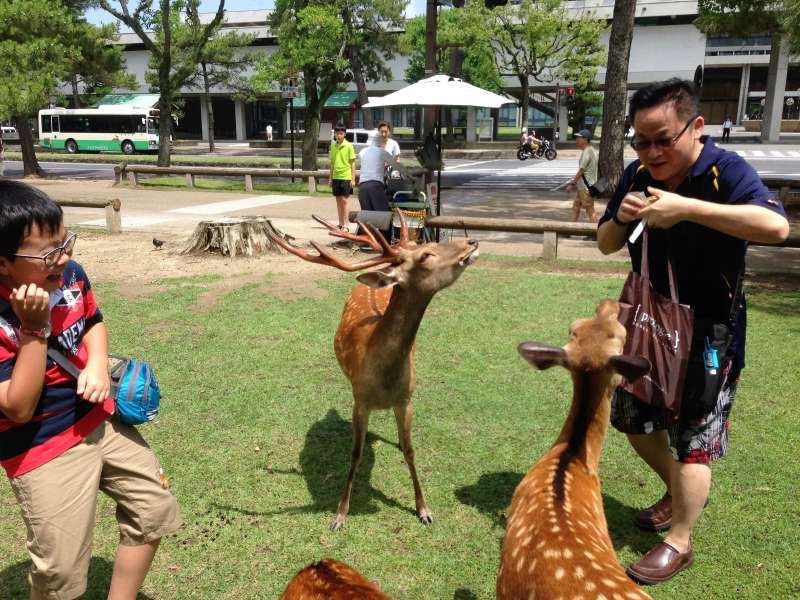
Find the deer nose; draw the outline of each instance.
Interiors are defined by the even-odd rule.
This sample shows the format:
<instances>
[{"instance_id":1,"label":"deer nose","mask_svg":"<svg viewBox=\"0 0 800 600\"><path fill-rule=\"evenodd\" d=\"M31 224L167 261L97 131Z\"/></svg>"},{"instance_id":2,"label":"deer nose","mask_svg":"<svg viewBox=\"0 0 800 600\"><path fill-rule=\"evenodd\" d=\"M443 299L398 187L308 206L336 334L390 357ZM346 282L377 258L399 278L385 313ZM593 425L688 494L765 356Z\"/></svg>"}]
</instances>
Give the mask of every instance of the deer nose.
<instances>
[{"instance_id":1,"label":"deer nose","mask_svg":"<svg viewBox=\"0 0 800 600\"><path fill-rule=\"evenodd\" d=\"M469 245L477 248L478 247L479 243L478 241L473 239L469 239L468 242Z\"/></svg>"}]
</instances>

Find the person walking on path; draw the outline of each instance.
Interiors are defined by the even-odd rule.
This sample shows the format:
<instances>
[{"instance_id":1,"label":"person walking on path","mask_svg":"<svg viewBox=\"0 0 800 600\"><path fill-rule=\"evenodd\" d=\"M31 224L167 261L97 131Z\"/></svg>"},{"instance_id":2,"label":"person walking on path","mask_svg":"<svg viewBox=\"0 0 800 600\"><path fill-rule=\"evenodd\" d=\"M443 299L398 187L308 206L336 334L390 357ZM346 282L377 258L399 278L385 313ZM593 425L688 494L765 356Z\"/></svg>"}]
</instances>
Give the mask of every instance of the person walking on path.
<instances>
[{"instance_id":1,"label":"person walking on path","mask_svg":"<svg viewBox=\"0 0 800 600\"><path fill-rule=\"evenodd\" d=\"M356 155L352 144L345 139L346 127L338 125L334 129L335 139L330 148L330 169L329 176L331 183L332 193L336 200L338 219L338 226L340 230L347 230L348 216L347 212L349 199L355 186L356 172L355 160Z\"/></svg>"},{"instance_id":2,"label":"person walking on path","mask_svg":"<svg viewBox=\"0 0 800 600\"><path fill-rule=\"evenodd\" d=\"M267 141L273 141L273 128L271 124L267 124L266 129L266 137Z\"/></svg>"},{"instance_id":3,"label":"person walking on path","mask_svg":"<svg viewBox=\"0 0 800 600\"><path fill-rule=\"evenodd\" d=\"M726 116L726 117L722 125L722 135L721 142L730 142L730 137L731 129L733 125L732 120L730 116Z\"/></svg>"},{"instance_id":4,"label":"person walking on path","mask_svg":"<svg viewBox=\"0 0 800 600\"><path fill-rule=\"evenodd\" d=\"M612 400L611 424L624 433L637 453L660 477L666 489L661 499L635 516L635 524L646 530L668 530L664 539L628 568L628 575L648 585L668 580L693 563L692 531L708 499L712 475L710 463L726 454L728 445L728 421L744 361L746 313L742 283L748 241L773 244L786 239L790 229L782 205L763 184L755 170L737 154L720 149L704 132L704 120L699 110L699 94L693 82L672 79L639 89L630 100L630 112L635 131L631 144L639 158L628 166L600 222L597 235L598 248L606 255L618 251L627 243L633 271L641 271L642 236L630 243L629 236L637 224L646 220L650 277L654 290L669 298L668 262L673 263L679 301L692 307L695 318L694 338L701 343L693 349L688 365L699 364L699 378L705 381L703 338L714 335L723 324L731 334L727 351L720 352L716 384L698 392L685 385L680 413L675 419L665 410L644 403L618 387ZM646 202L640 192L654 199Z\"/></svg>"},{"instance_id":5,"label":"person walking on path","mask_svg":"<svg viewBox=\"0 0 800 600\"><path fill-rule=\"evenodd\" d=\"M597 217L594 207L594 200L589 191L589 186L595 184L598 178L598 158L597 153L591 143L591 132L587 129L581 129L575 136L576 143L581 152L578 171L565 188L568 193L577 188L577 194L573 203L571 219L574 223L579 220L581 209L585 209L589 222L593 223L597 221Z\"/></svg>"},{"instance_id":6,"label":"person walking on path","mask_svg":"<svg viewBox=\"0 0 800 600\"><path fill-rule=\"evenodd\" d=\"M399 146L395 140L391 139L391 125L385 121L381 121L377 127L378 134L371 145L364 148L359 152L360 172L358 187L358 197L361 210L368 211L389 211L389 201L384 180L386 166L399 160L400 151Z\"/></svg>"}]
</instances>

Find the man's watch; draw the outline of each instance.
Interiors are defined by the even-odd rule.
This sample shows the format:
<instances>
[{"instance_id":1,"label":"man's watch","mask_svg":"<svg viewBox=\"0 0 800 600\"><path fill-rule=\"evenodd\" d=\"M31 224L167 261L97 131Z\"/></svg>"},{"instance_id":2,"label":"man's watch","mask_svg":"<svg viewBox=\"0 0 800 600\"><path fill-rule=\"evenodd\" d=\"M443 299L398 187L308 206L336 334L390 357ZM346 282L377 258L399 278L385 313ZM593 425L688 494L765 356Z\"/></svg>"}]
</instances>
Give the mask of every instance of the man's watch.
<instances>
[{"instance_id":1,"label":"man's watch","mask_svg":"<svg viewBox=\"0 0 800 600\"><path fill-rule=\"evenodd\" d=\"M44 339L48 339L52 331L51 324L47 323L44 327L35 329L33 328L29 328L22 326L19 331L23 334Z\"/></svg>"},{"instance_id":2,"label":"man's watch","mask_svg":"<svg viewBox=\"0 0 800 600\"><path fill-rule=\"evenodd\" d=\"M612 215L612 219L614 223L623 227L627 227L628 223L621 221L618 217L616 212Z\"/></svg>"}]
</instances>

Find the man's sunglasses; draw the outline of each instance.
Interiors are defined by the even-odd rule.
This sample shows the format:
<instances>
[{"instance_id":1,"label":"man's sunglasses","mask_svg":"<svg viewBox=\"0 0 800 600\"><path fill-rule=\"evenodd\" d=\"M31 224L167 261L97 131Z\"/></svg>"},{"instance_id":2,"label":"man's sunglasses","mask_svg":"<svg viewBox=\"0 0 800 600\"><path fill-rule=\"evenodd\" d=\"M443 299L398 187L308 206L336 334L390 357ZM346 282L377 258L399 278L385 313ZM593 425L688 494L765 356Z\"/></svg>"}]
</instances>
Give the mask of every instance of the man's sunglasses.
<instances>
[{"instance_id":1,"label":"man's sunglasses","mask_svg":"<svg viewBox=\"0 0 800 600\"><path fill-rule=\"evenodd\" d=\"M64 253L71 255L74 249L77 233L71 232L67 232L68 234L64 242L59 246L41 256L21 254L14 254L15 257L42 260L47 268L52 268L58 263Z\"/></svg>"},{"instance_id":2,"label":"man's sunglasses","mask_svg":"<svg viewBox=\"0 0 800 600\"><path fill-rule=\"evenodd\" d=\"M647 151L650 147L654 145L662 149L667 149L673 146L689 127L700 115L698 114L687 121L683 129L675 136L670 138L666 137L651 141L652 140L642 140L632 139L630 143L631 147L638 152L642 152Z\"/></svg>"}]
</instances>

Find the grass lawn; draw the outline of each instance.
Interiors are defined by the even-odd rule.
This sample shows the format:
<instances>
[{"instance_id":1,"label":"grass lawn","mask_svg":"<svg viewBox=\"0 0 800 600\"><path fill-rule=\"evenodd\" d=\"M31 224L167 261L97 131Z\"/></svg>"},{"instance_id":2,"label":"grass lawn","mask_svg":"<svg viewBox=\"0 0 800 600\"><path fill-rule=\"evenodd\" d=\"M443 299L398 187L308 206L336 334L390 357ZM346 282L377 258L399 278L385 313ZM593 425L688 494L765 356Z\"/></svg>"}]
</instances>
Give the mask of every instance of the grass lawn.
<instances>
[{"instance_id":1,"label":"grass lawn","mask_svg":"<svg viewBox=\"0 0 800 600\"><path fill-rule=\"evenodd\" d=\"M338 534L328 530L350 462L350 389L335 360L331 341L354 274L337 274L321 283L324 292L291 300L270 291L287 283L268 277L258 284L229 292L222 301L210 306L198 300L214 281L209 277L163 281L160 294L135 300L119 297L113 287L96 280L94 286L111 332L112 349L153 361L165 398L159 419L140 429L157 452L174 485L186 523L185 530L162 544L140 599L275 599L296 571L312 560L331 556L351 563L396 599L492 599L505 513L517 482L557 437L571 398L571 383L564 369L535 372L516 354L516 344L527 339L563 345L570 320L591 314L600 298L617 296L623 281L618 269L568 267L554 273L536 263L483 258L433 301L418 334L414 437L419 475L435 520L426 528L414 516L412 486L397 443L393 415L373 412L364 458L355 485L350 517ZM695 566L674 581L649 589L656 599L719 598L787 598L800 596L798 425L796 403L799 380L796 345L800 328L800 293L769 289L750 289L748 367L741 382L732 421L730 455L716 465L711 502L695 530ZM662 490L619 433L610 430L600 467L606 510L615 547L625 565L647 550L660 536L637 530L630 522L635 511L661 496ZM0 486L0 598L23 598L23 576L28 563L24 529L9 485ZM101 499L87 599L104 599L117 539L112 502Z\"/></svg>"},{"instance_id":2,"label":"grass lawn","mask_svg":"<svg viewBox=\"0 0 800 600\"><path fill-rule=\"evenodd\" d=\"M212 179L196 176L194 180L195 189L215 191L245 191L245 186L243 178L229 179L216 178ZM308 183L298 177L295 183L288 182L284 183L270 183L256 179L253 185L255 191L263 191L302 195L308 196ZM159 176L155 177L140 177L137 183L143 187L153 187L186 189L186 178L182 176ZM317 184L317 190L316 195L329 197L331 193L330 186L326 184Z\"/></svg>"}]
</instances>

